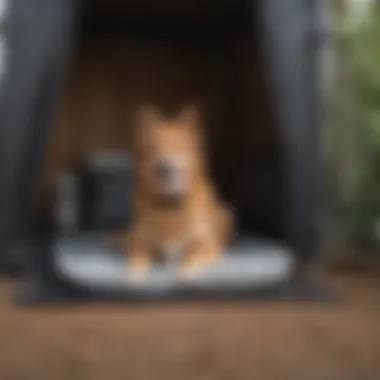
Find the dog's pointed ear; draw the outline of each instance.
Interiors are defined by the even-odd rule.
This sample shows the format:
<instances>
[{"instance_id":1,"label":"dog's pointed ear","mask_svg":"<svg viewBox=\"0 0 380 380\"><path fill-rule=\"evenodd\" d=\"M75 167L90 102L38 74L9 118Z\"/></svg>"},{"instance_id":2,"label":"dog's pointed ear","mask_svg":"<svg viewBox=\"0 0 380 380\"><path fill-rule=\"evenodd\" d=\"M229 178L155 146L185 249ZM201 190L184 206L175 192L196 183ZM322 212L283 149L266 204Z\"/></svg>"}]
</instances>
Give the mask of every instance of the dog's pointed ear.
<instances>
[{"instance_id":1,"label":"dog's pointed ear","mask_svg":"<svg viewBox=\"0 0 380 380\"><path fill-rule=\"evenodd\" d=\"M153 138L154 132L159 126L163 124L163 117L159 108L155 106L150 104L146 104L138 109L137 112L136 124L137 128L137 137L139 145L144 145L148 142Z\"/></svg>"},{"instance_id":2,"label":"dog's pointed ear","mask_svg":"<svg viewBox=\"0 0 380 380\"><path fill-rule=\"evenodd\" d=\"M177 122L181 127L186 129L190 132L193 137L193 140L202 152L207 144L204 128L204 122L202 110L198 105L192 103L192 104L185 105L177 115Z\"/></svg>"},{"instance_id":3,"label":"dog's pointed ear","mask_svg":"<svg viewBox=\"0 0 380 380\"><path fill-rule=\"evenodd\" d=\"M146 104L138 109L137 112L137 121L138 127L143 129L147 128L147 129L156 127L163 123L163 117L159 108L155 106L150 104Z\"/></svg>"},{"instance_id":4,"label":"dog's pointed ear","mask_svg":"<svg viewBox=\"0 0 380 380\"><path fill-rule=\"evenodd\" d=\"M192 129L198 130L200 128L201 120L201 114L198 106L194 104L190 104L183 107L178 114L177 119L178 123Z\"/></svg>"}]
</instances>

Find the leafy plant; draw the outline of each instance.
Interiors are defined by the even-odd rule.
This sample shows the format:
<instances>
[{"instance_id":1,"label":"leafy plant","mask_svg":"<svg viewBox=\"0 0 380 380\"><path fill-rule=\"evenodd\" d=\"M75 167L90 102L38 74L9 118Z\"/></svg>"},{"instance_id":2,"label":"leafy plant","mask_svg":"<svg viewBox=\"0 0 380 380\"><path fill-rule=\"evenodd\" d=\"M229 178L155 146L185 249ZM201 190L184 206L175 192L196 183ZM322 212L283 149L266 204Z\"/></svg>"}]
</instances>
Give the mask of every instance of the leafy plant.
<instances>
[{"instance_id":1,"label":"leafy plant","mask_svg":"<svg viewBox=\"0 0 380 380\"><path fill-rule=\"evenodd\" d=\"M376 227L380 220L380 6L379 2L374 2L369 9L358 22L349 25L344 31L340 45L340 53L349 84L350 92L342 95L346 97L345 105L349 107L346 111L350 116L346 126L346 131L351 134L351 140L346 147L346 155L354 158L347 161L344 170L345 174L343 184L345 194L342 198L340 210L342 222L347 235L356 240L368 242L376 239Z\"/></svg>"}]
</instances>

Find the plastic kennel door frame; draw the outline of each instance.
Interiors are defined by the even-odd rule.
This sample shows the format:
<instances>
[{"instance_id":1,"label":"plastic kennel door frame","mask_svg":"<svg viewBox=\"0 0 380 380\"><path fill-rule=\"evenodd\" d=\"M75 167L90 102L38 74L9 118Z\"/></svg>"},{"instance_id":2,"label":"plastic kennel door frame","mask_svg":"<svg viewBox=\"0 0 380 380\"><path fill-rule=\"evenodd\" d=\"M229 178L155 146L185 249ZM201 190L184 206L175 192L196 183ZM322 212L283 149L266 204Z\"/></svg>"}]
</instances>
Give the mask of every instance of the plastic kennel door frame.
<instances>
[{"instance_id":1,"label":"plastic kennel door frame","mask_svg":"<svg viewBox=\"0 0 380 380\"><path fill-rule=\"evenodd\" d=\"M73 0L12 0L6 31L10 47L9 58L10 63L1 94L2 147L0 199L2 203L2 212L0 216L0 252L7 252L6 257L30 257L35 270L33 279L24 290L28 293L24 298L55 299L78 296L77 291L70 291L66 285L64 290L55 288L47 252L39 245L36 253L32 251L32 202L51 126L52 117L73 46L73 35L77 9ZM311 260L317 247L320 206L320 166L318 130L317 72L318 46L316 38L319 34L320 14L317 4L319 0L300 1L288 0L265 0L253 3L261 22L263 47L266 53L269 82L274 100L273 104L281 139L286 182L288 187L285 195L288 232L290 242L299 262L304 263ZM45 260L39 260L41 250Z\"/></svg>"},{"instance_id":2,"label":"plastic kennel door frame","mask_svg":"<svg viewBox=\"0 0 380 380\"><path fill-rule=\"evenodd\" d=\"M34 246L32 236L32 206L38 176L42 162L60 87L72 48L73 26L76 8L73 0L8 0L5 20L2 25L7 54L6 69L1 89L0 111L1 127L0 196L1 203L0 228L0 248L2 269L9 269L30 255L30 250Z\"/></svg>"},{"instance_id":3,"label":"plastic kennel door frame","mask_svg":"<svg viewBox=\"0 0 380 380\"><path fill-rule=\"evenodd\" d=\"M258 2L266 61L268 68L268 80L271 90L283 152L287 189L285 199L288 234L290 242L296 253L300 264L304 264L312 260L318 250L321 238L322 192L322 177L320 131L321 111L319 93L320 52L325 33L323 21L324 0L308 0L302 1L286 0L282 1L266 0Z\"/></svg>"}]
</instances>

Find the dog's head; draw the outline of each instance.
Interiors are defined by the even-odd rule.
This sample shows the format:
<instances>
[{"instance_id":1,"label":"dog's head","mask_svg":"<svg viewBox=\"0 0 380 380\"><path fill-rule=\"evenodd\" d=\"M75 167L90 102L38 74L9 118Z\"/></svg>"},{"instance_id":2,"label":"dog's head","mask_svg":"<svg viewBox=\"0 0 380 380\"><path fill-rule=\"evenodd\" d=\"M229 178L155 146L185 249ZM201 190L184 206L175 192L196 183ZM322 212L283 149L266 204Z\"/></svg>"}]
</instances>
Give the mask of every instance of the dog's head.
<instances>
[{"instance_id":1,"label":"dog's head","mask_svg":"<svg viewBox=\"0 0 380 380\"><path fill-rule=\"evenodd\" d=\"M152 106L145 106L138 112L136 158L137 170L140 184L150 197L163 204L173 206L180 204L187 199L195 187L204 168L203 149L203 142L200 131L200 117L198 109L194 106L188 106L182 109L175 118L169 119L165 118L158 109Z\"/></svg>"}]
</instances>

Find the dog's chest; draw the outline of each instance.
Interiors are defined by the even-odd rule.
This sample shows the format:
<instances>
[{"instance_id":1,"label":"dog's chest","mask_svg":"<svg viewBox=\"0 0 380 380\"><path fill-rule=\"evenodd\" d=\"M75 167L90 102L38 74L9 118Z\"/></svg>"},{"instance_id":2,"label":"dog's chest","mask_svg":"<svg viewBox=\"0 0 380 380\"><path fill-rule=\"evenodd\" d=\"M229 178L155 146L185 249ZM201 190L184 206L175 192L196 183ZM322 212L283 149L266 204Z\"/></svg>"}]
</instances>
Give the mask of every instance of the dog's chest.
<instances>
[{"instance_id":1,"label":"dog's chest","mask_svg":"<svg viewBox=\"0 0 380 380\"><path fill-rule=\"evenodd\" d=\"M204 232L205 228L204 223L193 215L172 215L152 215L145 231L146 237L149 241L153 250L166 259L174 259L184 254L188 245L190 244L192 240L197 239Z\"/></svg>"},{"instance_id":2,"label":"dog's chest","mask_svg":"<svg viewBox=\"0 0 380 380\"><path fill-rule=\"evenodd\" d=\"M191 220L185 216L167 215L157 215L156 217L152 216L151 222L147 231L149 238L155 249L165 256L173 256L179 254L184 248L193 228L193 224Z\"/></svg>"}]
</instances>

